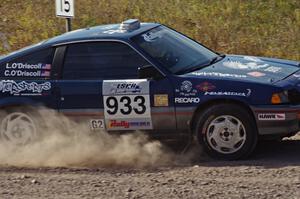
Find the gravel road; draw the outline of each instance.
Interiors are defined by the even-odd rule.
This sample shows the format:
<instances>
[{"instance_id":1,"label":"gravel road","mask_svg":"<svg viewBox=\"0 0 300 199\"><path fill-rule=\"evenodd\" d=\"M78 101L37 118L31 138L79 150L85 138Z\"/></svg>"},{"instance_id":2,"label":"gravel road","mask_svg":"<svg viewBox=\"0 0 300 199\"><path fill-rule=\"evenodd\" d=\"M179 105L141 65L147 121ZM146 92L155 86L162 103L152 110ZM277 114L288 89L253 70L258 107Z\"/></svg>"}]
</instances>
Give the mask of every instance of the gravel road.
<instances>
[{"instance_id":1,"label":"gravel road","mask_svg":"<svg viewBox=\"0 0 300 199\"><path fill-rule=\"evenodd\" d=\"M280 143L272 142L260 144L254 155L249 160L225 162L212 160L206 157L202 157L192 163L173 166L154 167L141 169L120 167L108 168L23 168L2 166L0 169L0 198L300 198L300 160L299 156L300 148L300 136L298 135L292 139L286 140Z\"/></svg>"}]
</instances>

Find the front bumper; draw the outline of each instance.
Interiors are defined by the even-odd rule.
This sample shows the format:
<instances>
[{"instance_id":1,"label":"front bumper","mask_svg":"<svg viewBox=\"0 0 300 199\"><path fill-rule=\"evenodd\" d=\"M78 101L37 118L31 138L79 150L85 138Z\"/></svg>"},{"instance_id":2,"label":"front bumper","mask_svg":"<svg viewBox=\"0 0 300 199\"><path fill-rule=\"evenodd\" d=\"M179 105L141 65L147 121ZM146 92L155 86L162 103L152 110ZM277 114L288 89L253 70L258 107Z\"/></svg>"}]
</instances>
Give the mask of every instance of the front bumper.
<instances>
[{"instance_id":1,"label":"front bumper","mask_svg":"<svg viewBox=\"0 0 300 199\"><path fill-rule=\"evenodd\" d=\"M299 105L295 106L287 105L272 105L264 106L266 105L262 106L252 106L251 108L254 114L257 126L259 136L260 135L285 135L294 133L299 131L300 130L299 125L299 119L300 107Z\"/></svg>"}]
</instances>

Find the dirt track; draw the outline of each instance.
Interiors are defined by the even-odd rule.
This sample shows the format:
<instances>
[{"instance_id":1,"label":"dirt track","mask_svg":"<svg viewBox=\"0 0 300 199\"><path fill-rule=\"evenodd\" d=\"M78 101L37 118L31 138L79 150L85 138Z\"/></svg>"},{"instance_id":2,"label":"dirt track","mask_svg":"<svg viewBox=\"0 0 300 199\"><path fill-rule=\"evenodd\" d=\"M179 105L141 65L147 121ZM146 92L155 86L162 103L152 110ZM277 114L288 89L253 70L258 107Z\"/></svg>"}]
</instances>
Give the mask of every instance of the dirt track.
<instances>
[{"instance_id":1,"label":"dirt track","mask_svg":"<svg viewBox=\"0 0 300 199\"><path fill-rule=\"evenodd\" d=\"M299 156L300 148L300 135L292 140L287 140L280 143L260 144L255 154L251 159L246 161L226 162L216 161L203 157L191 164L142 169L118 168L44 168L38 169L3 167L0 170L0 198L300 198L300 160Z\"/></svg>"}]
</instances>

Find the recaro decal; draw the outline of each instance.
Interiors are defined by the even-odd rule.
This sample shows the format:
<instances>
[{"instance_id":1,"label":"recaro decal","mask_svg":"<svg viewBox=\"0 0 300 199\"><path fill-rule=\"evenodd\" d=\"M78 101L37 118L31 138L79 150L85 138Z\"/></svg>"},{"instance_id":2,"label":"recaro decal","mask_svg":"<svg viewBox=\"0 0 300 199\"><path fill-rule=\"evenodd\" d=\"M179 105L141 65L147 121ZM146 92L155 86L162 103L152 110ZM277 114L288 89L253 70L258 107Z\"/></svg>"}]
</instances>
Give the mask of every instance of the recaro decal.
<instances>
[{"instance_id":1,"label":"recaro decal","mask_svg":"<svg viewBox=\"0 0 300 199\"><path fill-rule=\"evenodd\" d=\"M175 103L182 104L189 104L198 103L200 102L200 98L196 97L181 97L179 98L175 98Z\"/></svg>"}]
</instances>

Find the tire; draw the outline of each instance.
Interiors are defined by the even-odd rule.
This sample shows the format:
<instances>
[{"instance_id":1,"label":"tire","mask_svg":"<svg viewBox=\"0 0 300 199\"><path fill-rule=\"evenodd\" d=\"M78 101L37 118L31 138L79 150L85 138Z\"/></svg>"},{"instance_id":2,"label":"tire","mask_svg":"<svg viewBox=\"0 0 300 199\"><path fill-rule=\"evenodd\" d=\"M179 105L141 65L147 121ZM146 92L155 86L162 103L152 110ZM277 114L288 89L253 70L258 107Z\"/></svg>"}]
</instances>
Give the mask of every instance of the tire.
<instances>
[{"instance_id":1,"label":"tire","mask_svg":"<svg viewBox=\"0 0 300 199\"><path fill-rule=\"evenodd\" d=\"M1 112L0 119L0 141L5 144L13 145L18 146L22 146L33 142L38 140L41 136L41 126L43 123L39 116L37 112L30 108L17 107L15 108L8 108Z\"/></svg>"},{"instance_id":2,"label":"tire","mask_svg":"<svg viewBox=\"0 0 300 199\"><path fill-rule=\"evenodd\" d=\"M225 160L233 160L242 159L248 157L254 149L256 145L257 141L257 130L256 125L254 120L247 110L241 106L233 104L217 104L208 108L201 113L198 117L195 130L195 134L197 137L199 142L207 153L214 158Z\"/></svg>"}]
</instances>

